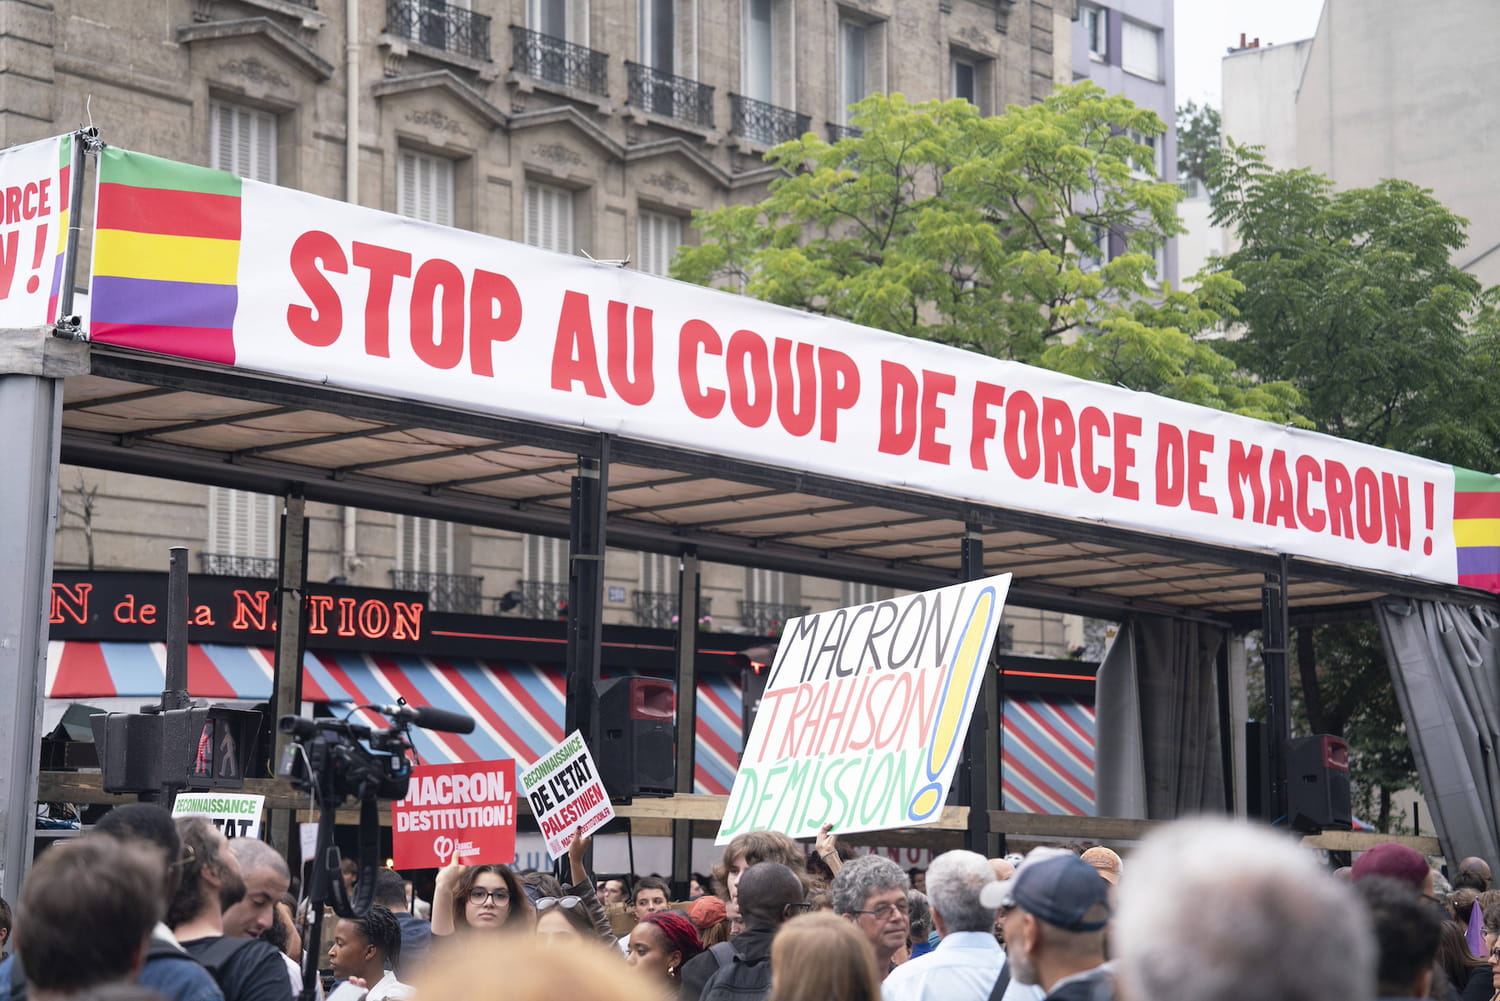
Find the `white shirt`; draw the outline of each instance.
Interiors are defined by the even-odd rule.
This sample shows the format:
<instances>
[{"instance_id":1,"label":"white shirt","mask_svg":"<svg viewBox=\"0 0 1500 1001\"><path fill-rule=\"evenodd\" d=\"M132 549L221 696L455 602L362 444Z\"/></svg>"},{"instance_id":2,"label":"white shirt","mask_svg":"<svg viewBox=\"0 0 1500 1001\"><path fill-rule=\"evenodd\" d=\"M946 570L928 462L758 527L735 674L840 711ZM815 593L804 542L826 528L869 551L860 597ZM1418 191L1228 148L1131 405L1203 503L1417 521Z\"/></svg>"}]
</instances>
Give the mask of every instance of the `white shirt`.
<instances>
[{"instance_id":1,"label":"white shirt","mask_svg":"<svg viewBox=\"0 0 1500 1001\"><path fill-rule=\"evenodd\" d=\"M415 991L411 987L400 982L393 971L387 970L381 980L370 988L367 995L366 1001L407 1001L415 996Z\"/></svg>"}]
</instances>

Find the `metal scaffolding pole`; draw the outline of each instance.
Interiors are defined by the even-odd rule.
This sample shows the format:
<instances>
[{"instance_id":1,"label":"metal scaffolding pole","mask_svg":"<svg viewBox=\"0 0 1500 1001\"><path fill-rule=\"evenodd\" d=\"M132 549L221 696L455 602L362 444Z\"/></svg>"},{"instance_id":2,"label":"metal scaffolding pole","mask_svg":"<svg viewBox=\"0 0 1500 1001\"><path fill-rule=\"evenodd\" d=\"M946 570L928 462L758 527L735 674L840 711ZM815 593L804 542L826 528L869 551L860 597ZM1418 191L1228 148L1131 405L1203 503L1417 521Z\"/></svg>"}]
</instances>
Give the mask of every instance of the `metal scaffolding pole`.
<instances>
[{"instance_id":1,"label":"metal scaffolding pole","mask_svg":"<svg viewBox=\"0 0 1500 1001\"><path fill-rule=\"evenodd\" d=\"M676 667L676 792L689 794L694 791L696 738L696 647L700 586L699 563L695 552L690 550L682 555L679 589L677 662ZM692 877L692 821L676 820L672 828L672 880L679 899L687 899L688 884Z\"/></svg>"},{"instance_id":2,"label":"metal scaffolding pole","mask_svg":"<svg viewBox=\"0 0 1500 1001\"><path fill-rule=\"evenodd\" d=\"M999 761L996 729L998 718L997 678L991 658L987 657L979 695L966 736L964 757L966 772L966 801L969 806L968 824L965 836L965 847L991 858L999 856L1001 848L1001 837L989 831L989 811L999 809ZM982 526L970 523L961 544L961 575L964 580L976 580L985 577Z\"/></svg>"},{"instance_id":3,"label":"metal scaffolding pole","mask_svg":"<svg viewBox=\"0 0 1500 1001\"><path fill-rule=\"evenodd\" d=\"M0 578L9 581L10 600L0 602L0 704L12 707L8 726L0 728L0 895L13 900L32 857L42 705L50 605L54 534L57 526L63 377L88 373L87 344L55 338L50 327L0 330L0 426L6 430L0 443L0 506L6 528L0 532Z\"/></svg>"}]
</instances>

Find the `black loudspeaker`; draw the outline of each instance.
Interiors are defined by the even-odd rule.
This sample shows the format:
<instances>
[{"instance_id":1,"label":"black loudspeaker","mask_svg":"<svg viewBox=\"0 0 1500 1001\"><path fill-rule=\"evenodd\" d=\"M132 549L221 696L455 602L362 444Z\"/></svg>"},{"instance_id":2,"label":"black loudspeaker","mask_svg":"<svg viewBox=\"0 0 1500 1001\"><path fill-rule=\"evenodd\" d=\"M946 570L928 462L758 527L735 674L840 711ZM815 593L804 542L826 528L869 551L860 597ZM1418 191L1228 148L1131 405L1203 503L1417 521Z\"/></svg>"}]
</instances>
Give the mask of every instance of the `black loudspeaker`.
<instances>
[{"instance_id":1,"label":"black loudspeaker","mask_svg":"<svg viewBox=\"0 0 1500 1001\"><path fill-rule=\"evenodd\" d=\"M1288 804L1287 815L1292 829L1315 833L1324 829L1351 830L1352 822L1348 745L1342 738L1327 735L1291 739L1287 745Z\"/></svg>"},{"instance_id":2,"label":"black loudspeaker","mask_svg":"<svg viewBox=\"0 0 1500 1001\"><path fill-rule=\"evenodd\" d=\"M602 683L598 700L600 736L596 763L602 780L613 801L626 801L635 796L671 796L675 793L676 769L674 741L676 704L673 686L670 682L641 678L621 678Z\"/></svg>"}]
</instances>

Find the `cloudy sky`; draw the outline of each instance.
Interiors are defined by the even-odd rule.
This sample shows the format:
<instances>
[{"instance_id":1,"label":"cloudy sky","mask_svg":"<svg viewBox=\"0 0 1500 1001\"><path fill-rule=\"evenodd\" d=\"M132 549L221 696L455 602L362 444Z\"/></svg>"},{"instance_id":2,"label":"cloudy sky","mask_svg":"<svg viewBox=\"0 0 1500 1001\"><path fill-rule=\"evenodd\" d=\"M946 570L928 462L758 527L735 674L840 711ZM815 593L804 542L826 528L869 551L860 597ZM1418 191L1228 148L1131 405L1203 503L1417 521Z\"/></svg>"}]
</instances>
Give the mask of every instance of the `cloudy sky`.
<instances>
[{"instance_id":1,"label":"cloudy sky","mask_svg":"<svg viewBox=\"0 0 1500 1001\"><path fill-rule=\"evenodd\" d=\"M1180 106L1190 100L1220 106L1220 62L1228 47L1237 45L1242 31L1248 39L1260 38L1262 44L1290 42L1311 37L1315 32L1323 0L1175 0L1176 34L1175 39L1176 103Z\"/></svg>"}]
</instances>

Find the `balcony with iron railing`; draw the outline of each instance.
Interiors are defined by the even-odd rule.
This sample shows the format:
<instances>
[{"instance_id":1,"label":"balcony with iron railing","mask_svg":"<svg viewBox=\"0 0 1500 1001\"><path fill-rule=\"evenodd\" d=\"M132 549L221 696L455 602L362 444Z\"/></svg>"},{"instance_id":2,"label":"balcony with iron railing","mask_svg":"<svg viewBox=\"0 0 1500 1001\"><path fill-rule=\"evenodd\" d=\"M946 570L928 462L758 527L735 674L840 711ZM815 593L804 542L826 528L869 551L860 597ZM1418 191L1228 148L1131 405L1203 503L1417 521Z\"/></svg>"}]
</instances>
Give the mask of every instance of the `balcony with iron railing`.
<instances>
[{"instance_id":1,"label":"balcony with iron railing","mask_svg":"<svg viewBox=\"0 0 1500 1001\"><path fill-rule=\"evenodd\" d=\"M511 30L513 65L514 71L541 81L571 88L600 96L607 96L607 54L555 37L512 25Z\"/></svg>"},{"instance_id":2,"label":"balcony with iron railing","mask_svg":"<svg viewBox=\"0 0 1500 1001\"><path fill-rule=\"evenodd\" d=\"M810 606L773 602L746 600L742 599L738 602L739 614L742 626L752 634L761 635L777 634L789 619L805 615L810 612Z\"/></svg>"},{"instance_id":3,"label":"balcony with iron railing","mask_svg":"<svg viewBox=\"0 0 1500 1001\"><path fill-rule=\"evenodd\" d=\"M569 594L568 581L531 580L523 579L518 581L518 589L493 600L492 614L500 614L514 611L520 617L540 619L557 619L566 617Z\"/></svg>"},{"instance_id":4,"label":"balcony with iron railing","mask_svg":"<svg viewBox=\"0 0 1500 1001\"><path fill-rule=\"evenodd\" d=\"M476 575L463 575L392 569L390 573L393 589L424 592L428 595L428 607L430 611L476 614L482 613L483 603L481 592L483 577Z\"/></svg>"},{"instance_id":5,"label":"balcony with iron railing","mask_svg":"<svg viewBox=\"0 0 1500 1001\"><path fill-rule=\"evenodd\" d=\"M490 48L491 17L476 13L467 8L434 0L387 0L387 31L406 40L470 59L486 62L491 61Z\"/></svg>"},{"instance_id":6,"label":"balcony with iron railing","mask_svg":"<svg viewBox=\"0 0 1500 1001\"><path fill-rule=\"evenodd\" d=\"M807 131L810 125L810 116L740 95L730 94L732 117L731 133L735 136L768 146L773 146L799 137Z\"/></svg>"},{"instance_id":7,"label":"balcony with iron railing","mask_svg":"<svg viewBox=\"0 0 1500 1001\"><path fill-rule=\"evenodd\" d=\"M707 129L714 128L713 100L715 88L690 79L674 75L627 60L628 88L627 103L631 106L658 115Z\"/></svg>"},{"instance_id":8,"label":"balcony with iron railing","mask_svg":"<svg viewBox=\"0 0 1500 1001\"><path fill-rule=\"evenodd\" d=\"M859 138L863 135L862 130L854 126L828 122L827 127L829 142L834 143L846 138Z\"/></svg>"},{"instance_id":9,"label":"balcony with iron railing","mask_svg":"<svg viewBox=\"0 0 1500 1001\"><path fill-rule=\"evenodd\" d=\"M632 605L637 625L655 628L676 628L679 616L679 594L673 591L650 591L637 589L632 593ZM711 612L712 598L700 596L698 604L698 626L706 629L711 623Z\"/></svg>"},{"instance_id":10,"label":"balcony with iron railing","mask_svg":"<svg viewBox=\"0 0 1500 1001\"><path fill-rule=\"evenodd\" d=\"M277 577L279 572L279 559L275 557L260 557L229 554L200 553L202 572L206 575L273 579Z\"/></svg>"}]
</instances>

